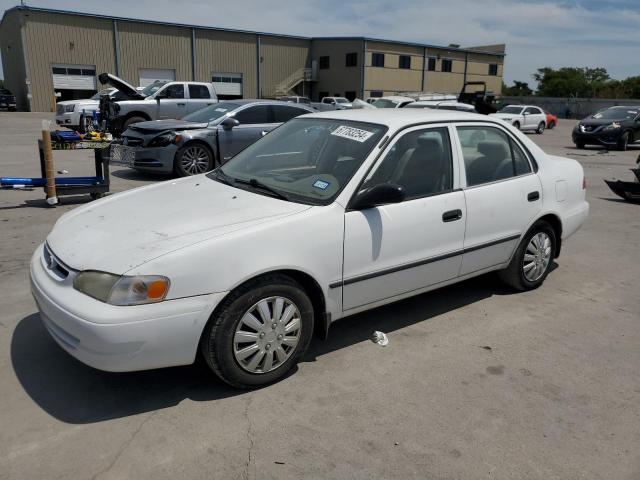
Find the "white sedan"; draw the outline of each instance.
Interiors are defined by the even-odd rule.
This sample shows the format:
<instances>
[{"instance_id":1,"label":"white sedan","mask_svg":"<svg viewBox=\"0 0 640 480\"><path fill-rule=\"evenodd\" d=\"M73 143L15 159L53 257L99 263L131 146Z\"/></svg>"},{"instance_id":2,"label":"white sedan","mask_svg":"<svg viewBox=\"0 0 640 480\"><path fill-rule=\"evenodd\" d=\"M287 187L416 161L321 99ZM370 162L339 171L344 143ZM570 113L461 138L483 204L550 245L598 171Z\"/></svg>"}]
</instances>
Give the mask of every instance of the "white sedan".
<instances>
[{"instance_id":1,"label":"white sedan","mask_svg":"<svg viewBox=\"0 0 640 480\"><path fill-rule=\"evenodd\" d=\"M290 371L306 351L314 332L325 337L331 321L494 270L517 291L540 287L566 239L582 225L588 213L582 167L574 160L547 155L521 132L486 116L438 110L338 110L302 116L284 124L211 173L137 188L80 207L62 216L31 260L32 290L46 328L63 349L84 363L107 371L127 371L191 364L199 351L215 373L230 385L247 388L273 382Z\"/></svg>"},{"instance_id":2,"label":"white sedan","mask_svg":"<svg viewBox=\"0 0 640 480\"><path fill-rule=\"evenodd\" d=\"M531 105L508 105L497 112L489 115L495 117L499 118L511 124L516 128L523 131L534 131L539 134L542 134L547 126L546 121L546 113L539 107Z\"/></svg>"}]
</instances>

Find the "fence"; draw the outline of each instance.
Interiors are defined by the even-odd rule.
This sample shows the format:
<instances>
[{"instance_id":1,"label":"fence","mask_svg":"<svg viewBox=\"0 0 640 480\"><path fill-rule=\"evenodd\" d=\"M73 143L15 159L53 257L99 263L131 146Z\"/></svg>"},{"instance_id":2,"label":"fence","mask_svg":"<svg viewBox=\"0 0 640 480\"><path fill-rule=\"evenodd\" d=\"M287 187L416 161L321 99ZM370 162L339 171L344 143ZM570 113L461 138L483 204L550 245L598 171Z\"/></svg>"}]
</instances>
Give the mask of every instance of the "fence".
<instances>
[{"instance_id":1,"label":"fence","mask_svg":"<svg viewBox=\"0 0 640 480\"><path fill-rule=\"evenodd\" d=\"M571 98L549 97L525 96L520 97L506 96L500 97L500 105L519 104L536 105L562 118L573 118L580 119L588 116L604 108L621 105L626 105L640 108L640 99L611 99L589 98Z\"/></svg>"}]
</instances>

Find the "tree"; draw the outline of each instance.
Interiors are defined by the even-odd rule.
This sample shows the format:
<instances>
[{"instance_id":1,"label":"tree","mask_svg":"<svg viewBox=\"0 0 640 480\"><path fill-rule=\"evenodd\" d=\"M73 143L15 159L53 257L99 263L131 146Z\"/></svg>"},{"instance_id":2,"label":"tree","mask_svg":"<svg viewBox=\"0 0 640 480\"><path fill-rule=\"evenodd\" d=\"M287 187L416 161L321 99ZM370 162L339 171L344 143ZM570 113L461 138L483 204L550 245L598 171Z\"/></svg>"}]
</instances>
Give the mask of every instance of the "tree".
<instances>
[{"instance_id":1,"label":"tree","mask_svg":"<svg viewBox=\"0 0 640 480\"><path fill-rule=\"evenodd\" d=\"M514 81L512 87L508 87L503 83L502 91L502 95L509 96L529 96L533 94L533 90L530 88L526 82Z\"/></svg>"}]
</instances>

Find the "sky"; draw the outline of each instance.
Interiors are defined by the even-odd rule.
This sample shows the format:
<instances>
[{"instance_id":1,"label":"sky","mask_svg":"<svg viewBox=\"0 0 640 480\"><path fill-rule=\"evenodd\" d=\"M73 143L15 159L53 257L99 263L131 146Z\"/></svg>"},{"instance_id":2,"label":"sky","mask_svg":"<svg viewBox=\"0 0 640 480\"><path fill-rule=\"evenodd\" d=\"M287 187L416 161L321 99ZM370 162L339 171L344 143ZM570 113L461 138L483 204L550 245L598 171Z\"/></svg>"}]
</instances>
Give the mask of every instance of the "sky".
<instances>
[{"instance_id":1,"label":"sky","mask_svg":"<svg viewBox=\"0 0 640 480\"><path fill-rule=\"evenodd\" d=\"M509 86L515 79L535 85L532 75L540 67L604 67L613 78L621 79L640 74L640 0L314 0L176 0L172 1L156 0L75 0L26 0L27 5L65 10L90 12L124 17L306 36L362 36L440 45L457 44L468 46L502 43L507 45L504 78ZM0 10L5 10L18 4L20 0L0 0Z\"/></svg>"}]
</instances>

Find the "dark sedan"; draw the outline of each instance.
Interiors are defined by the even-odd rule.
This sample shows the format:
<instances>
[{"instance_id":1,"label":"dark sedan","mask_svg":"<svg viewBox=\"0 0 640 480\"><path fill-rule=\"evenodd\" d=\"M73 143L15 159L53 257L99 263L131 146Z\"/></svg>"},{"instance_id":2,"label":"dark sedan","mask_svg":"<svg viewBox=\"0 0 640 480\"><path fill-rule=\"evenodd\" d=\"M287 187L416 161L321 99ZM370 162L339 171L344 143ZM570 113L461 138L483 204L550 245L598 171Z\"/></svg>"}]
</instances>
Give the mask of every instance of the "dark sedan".
<instances>
[{"instance_id":1,"label":"dark sedan","mask_svg":"<svg viewBox=\"0 0 640 480\"><path fill-rule=\"evenodd\" d=\"M160 120L135 123L124 132L119 144L112 145L112 159L138 170L163 173L173 173L178 176L186 176L204 173L224 163L248 146L281 124L300 115L314 112L314 110L302 104L293 104L267 100L232 100L214 104L186 116L181 120Z\"/></svg>"},{"instance_id":2,"label":"dark sedan","mask_svg":"<svg viewBox=\"0 0 640 480\"><path fill-rule=\"evenodd\" d=\"M577 148L583 148L587 145L602 145L610 148L614 147L620 150L626 150L628 145L635 142L640 141L640 106L617 106L600 111L593 115L582 120L577 124L572 133L572 139Z\"/></svg>"}]
</instances>

